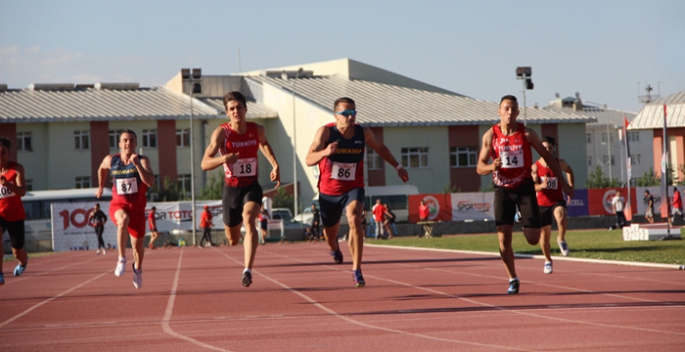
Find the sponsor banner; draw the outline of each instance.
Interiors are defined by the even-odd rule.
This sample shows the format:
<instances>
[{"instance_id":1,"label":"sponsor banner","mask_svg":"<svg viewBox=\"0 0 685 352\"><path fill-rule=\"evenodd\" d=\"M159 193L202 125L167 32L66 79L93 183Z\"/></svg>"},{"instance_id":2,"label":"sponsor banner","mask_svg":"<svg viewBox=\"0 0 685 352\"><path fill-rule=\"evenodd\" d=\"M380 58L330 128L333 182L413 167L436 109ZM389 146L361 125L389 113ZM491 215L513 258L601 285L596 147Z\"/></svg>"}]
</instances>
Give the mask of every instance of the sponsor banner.
<instances>
[{"instance_id":1,"label":"sponsor banner","mask_svg":"<svg viewBox=\"0 0 685 352\"><path fill-rule=\"evenodd\" d=\"M494 192L476 192L472 193L451 193L452 215L452 221L475 220L479 221L486 220L494 220Z\"/></svg>"},{"instance_id":2,"label":"sponsor banner","mask_svg":"<svg viewBox=\"0 0 685 352\"><path fill-rule=\"evenodd\" d=\"M428 219L434 221L452 221L451 194L421 194L417 195L409 195L409 213L408 222L419 222L419 215L418 210L421 200L424 200L430 211Z\"/></svg>"},{"instance_id":3,"label":"sponsor banner","mask_svg":"<svg viewBox=\"0 0 685 352\"><path fill-rule=\"evenodd\" d=\"M108 220L104 226L103 237L105 244L110 244L113 246L117 245L116 236L117 229L113 219L109 218L109 202L81 202L77 203L55 203L51 204L51 209L52 217L51 221L53 246L53 251L57 252L61 251L78 250L96 250L98 246L97 237L93 226L88 223L88 219L91 214L96 203L100 204L101 210L108 216Z\"/></svg>"},{"instance_id":4,"label":"sponsor banner","mask_svg":"<svg viewBox=\"0 0 685 352\"><path fill-rule=\"evenodd\" d=\"M574 197L567 201L568 216L585 216L589 215L588 200L588 190L584 189L579 190L574 190Z\"/></svg>"},{"instance_id":5,"label":"sponsor banner","mask_svg":"<svg viewBox=\"0 0 685 352\"><path fill-rule=\"evenodd\" d=\"M109 202L84 202L82 203L55 203L51 204L52 217L51 221L52 227L53 251L61 251L97 249L97 237L92 226L88 225L88 219L93 209L94 204L99 203L103 212L109 217L104 229L103 238L106 244L116 245L116 225L109 213ZM186 201L182 202L163 202L155 203L151 202L147 204L145 213L146 219L146 231L148 231L147 217L152 207L156 206L156 224L158 232L170 232L174 230L192 231L192 202ZM195 213L196 217L196 225L199 229L201 214L204 210L204 205L208 205L213 217L212 222L215 229L223 229L223 208L220 200L213 201L196 201Z\"/></svg>"},{"instance_id":6,"label":"sponsor banner","mask_svg":"<svg viewBox=\"0 0 685 352\"><path fill-rule=\"evenodd\" d=\"M612 204L612 201L615 196L617 191L621 190L621 196L628 202L627 188L608 188L606 189L588 189L588 201L589 215L614 215ZM636 209L637 205L635 194L635 189L631 187L631 201L632 209ZM628 210L628 204L625 205L624 211Z\"/></svg>"}]
</instances>

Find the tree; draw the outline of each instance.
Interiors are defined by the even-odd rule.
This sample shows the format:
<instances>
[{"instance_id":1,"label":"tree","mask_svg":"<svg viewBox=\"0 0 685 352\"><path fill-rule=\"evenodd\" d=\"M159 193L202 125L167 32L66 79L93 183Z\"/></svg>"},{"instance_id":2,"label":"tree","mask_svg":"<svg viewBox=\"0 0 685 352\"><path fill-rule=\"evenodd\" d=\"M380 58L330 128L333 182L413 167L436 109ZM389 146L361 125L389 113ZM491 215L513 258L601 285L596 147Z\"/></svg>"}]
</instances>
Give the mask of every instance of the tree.
<instances>
[{"instance_id":1,"label":"tree","mask_svg":"<svg viewBox=\"0 0 685 352\"><path fill-rule=\"evenodd\" d=\"M451 184L452 183L448 181L445 185L441 193L446 194L455 193L459 193L461 189L456 186Z\"/></svg>"},{"instance_id":2,"label":"tree","mask_svg":"<svg viewBox=\"0 0 685 352\"><path fill-rule=\"evenodd\" d=\"M603 172L601 167L597 166L595 170L591 172L588 178L585 182L585 186L587 189L596 188L613 188L620 187L621 183L615 178L609 179Z\"/></svg>"},{"instance_id":3,"label":"tree","mask_svg":"<svg viewBox=\"0 0 685 352\"><path fill-rule=\"evenodd\" d=\"M636 179L636 184L638 187L642 187L659 186L661 182L661 177L657 176L654 171L651 167L648 172L647 172L642 176Z\"/></svg>"},{"instance_id":4,"label":"tree","mask_svg":"<svg viewBox=\"0 0 685 352\"><path fill-rule=\"evenodd\" d=\"M294 215L294 209L293 205L294 201L294 196L286 192L285 188L279 188L276 192L273 203L273 208L289 208Z\"/></svg>"},{"instance_id":5,"label":"tree","mask_svg":"<svg viewBox=\"0 0 685 352\"><path fill-rule=\"evenodd\" d=\"M215 200L222 199L223 181L222 177L212 177L203 189L199 198L203 200Z\"/></svg>"},{"instance_id":6,"label":"tree","mask_svg":"<svg viewBox=\"0 0 685 352\"><path fill-rule=\"evenodd\" d=\"M149 190L149 197L151 201L163 202L168 201L175 201L185 199L187 198L184 192L179 191L179 183L167 176L163 180L164 187L157 187L157 185L153 185Z\"/></svg>"}]
</instances>

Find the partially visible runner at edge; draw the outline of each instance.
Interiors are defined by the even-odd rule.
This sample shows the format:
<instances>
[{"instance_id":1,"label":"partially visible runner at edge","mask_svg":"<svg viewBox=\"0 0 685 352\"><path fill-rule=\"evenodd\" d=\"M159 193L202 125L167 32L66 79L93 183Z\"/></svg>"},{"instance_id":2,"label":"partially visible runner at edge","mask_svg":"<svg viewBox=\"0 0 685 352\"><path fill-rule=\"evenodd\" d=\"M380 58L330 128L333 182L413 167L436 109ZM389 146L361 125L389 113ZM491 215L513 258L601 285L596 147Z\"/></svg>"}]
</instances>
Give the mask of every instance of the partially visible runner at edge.
<instances>
[{"instance_id":1,"label":"partially visible runner at edge","mask_svg":"<svg viewBox=\"0 0 685 352\"><path fill-rule=\"evenodd\" d=\"M146 222L145 209L147 204L146 193L148 188L154 181L154 176L149 159L145 156L136 154L135 150L137 146L137 137L134 131L126 129L120 135L119 143L120 153L112 155L107 155L99 166L98 175L98 189L95 194L97 198L101 197L108 174L111 169L112 181L112 198L109 211L111 219L115 221L117 228L117 246L119 257L114 273L118 278L125 273L126 265L126 249L129 236L130 238L134 261L132 265L133 273L133 284L136 289L142 288L142 277L143 269L145 229Z\"/></svg>"},{"instance_id":2,"label":"partially visible runner at edge","mask_svg":"<svg viewBox=\"0 0 685 352\"><path fill-rule=\"evenodd\" d=\"M569 250L565 237L567 226L567 204L562 190L560 186L559 179L542 157L532 165L532 175L537 195L538 205L540 209L542 230L540 240L540 245L546 260L543 267L543 272L550 275L553 271L550 243L552 222L554 217L558 226L558 233L557 241L560 250L563 256L568 256ZM573 171L569 164L563 159L554 158L566 175L566 181L570 187L574 187L574 176ZM552 137L543 137L542 144L552 155L555 155L555 139Z\"/></svg>"},{"instance_id":3,"label":"partially visible runner at edge","mask_svg":"<svg viewBox=\"0 0 685 352\"><path fill-rule=\"evenodd\" d=\"M11 144L10 140L4 137L0 137L0 239L6 230L9 234L13 255L19 262L13 271L14 276L21 276L27 267L28 259L28 255L24 249L25 235L24 221L26 216L21 198L26 194L25 177L24 169L22 165L16 162L10 160L10 152ZM4 276L2 258L0 258L0 285L4 285L5 281Z\"/></svg>"},{"instance_id":4,"label":"partially visible runner at edge","mask_svg":"<svg viewBox=\"0 0 685 352\"><path fill-rule=\"evenodd\" d=\"M495 191L494 210L499 243L499 251L509 277L509 294L515 294L519 292L520 281L516 274L512 244L512 231L517 204L521 212L524 237L530 245L538 245L541 233L540 216L531 171L532 159L531 146L535 149L557 175L561 175L562 171L555 159L542 145L536 133L531 129L517 122L519 108L516 96L508 95L501 99L498 110L500 122L491 128L483 135L482 146L478 160L477 173L481 175L492 174ZM561 177L559 181L565 193L572 195L574 190ZM491 158L493 164L488 164Z\"/></svg>"},{"instance_id":5,"label":"partially visible runner at edge","mask_svg":"<svg viewBox=\"0 0 685 352\"><path fill-rule=\"evenodd\" d=\"M335 122L324 125L318 129L306 157L306 165L311 166L319 165L320 174L318 182L319 194L319 205L325 238L330 248L334 261L340 265L343 261L343 256L338 244L338 236L341 214L345 211L349 226L349 238L348 245L352 258L353 280L355 287L364 287L365 283L361 269L364 234L361 223L364 203L364 157L366 147L370 147L378 153L380 157L397 170L398 177L405 183L409 180L408 173L395 159L387 147L376 139L372 131L368 127L363 127L355 122L357 112L355 102L349 98L339 98L334 103L333 109Z\"/></svg>"},{"instance_id":6,"label":"partially visible runner at edge","mask_svg":"<svg viewBox=\"0 0 685 352\"><path fill-rule=\"evenodd\" d=\"M217 127L212 134L210 143L206 149L202 161L201 166L204 171L209 171L223 165L225 175L222 196L224 228L230 246L234 246L238 244L241 237L241 225L245 224L246 232L244 240L244 268L241 281L244 287L248 287L252 282L252 269L258 244L258 233L254 222L261 210L263 192L258 182L258 155L256 151L260 150L272 166L269 180L276 183L276 189L280 186L279 166L272 149L267 140L264 127L255 123L246 121L247 106L245 97L238 91L228 93L224 96L223 103L226 110L226 114L230 121Z\"/></svg>"}]
</instances>

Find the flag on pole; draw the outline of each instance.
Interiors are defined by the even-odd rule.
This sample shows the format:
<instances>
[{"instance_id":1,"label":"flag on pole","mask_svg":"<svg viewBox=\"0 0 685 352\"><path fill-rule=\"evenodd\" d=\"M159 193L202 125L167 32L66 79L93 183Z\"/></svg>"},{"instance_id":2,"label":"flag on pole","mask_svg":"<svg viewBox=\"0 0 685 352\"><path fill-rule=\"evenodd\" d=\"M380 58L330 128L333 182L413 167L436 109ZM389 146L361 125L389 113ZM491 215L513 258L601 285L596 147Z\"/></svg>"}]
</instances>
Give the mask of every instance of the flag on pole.
<instances>
[{"instance_id":1,"label":"flag on pole","mask_svg":"<svg viewBox=\"0 0 685 352\"><path fill-rule=\"evenodd\" d=\"M667 127L667 106L665 103L663 106L663 122L662 141L663 139L662 148L661 173L661 217L667 218L669 214L668 213L669 203L667 186L667 173L668 169L667 167L668 161L667 138L668 140Z\"/></svg>"},{"instance_id":2,"label":"flag on pole","mask_svg":"<svg viewBox=\"0 0 685 352\"><path fill-rule=\"evenodd\" d=\"M628 189L627 199L628 199L625 211L626 218L628 221L632 221L632 211L631 202L632 204L630 183L631 175L631 161L627 129L629 122L624 113L624 118L622 130L624 145L626 153L627 182L627 191Z\"/></svg>"}]
</instances>

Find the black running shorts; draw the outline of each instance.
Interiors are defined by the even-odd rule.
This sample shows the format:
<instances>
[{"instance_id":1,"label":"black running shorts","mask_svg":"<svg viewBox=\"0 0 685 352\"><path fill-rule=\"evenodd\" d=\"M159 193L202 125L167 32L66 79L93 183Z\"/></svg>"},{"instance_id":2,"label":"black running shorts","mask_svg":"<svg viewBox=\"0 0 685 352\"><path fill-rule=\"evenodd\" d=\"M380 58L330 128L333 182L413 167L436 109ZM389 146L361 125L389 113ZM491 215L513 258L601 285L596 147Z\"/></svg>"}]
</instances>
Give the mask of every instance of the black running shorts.
<instances>
[{"instance_id":1,"label":"black running shorts","mask_svg":"<svg viewBox=\"0 0 685 352\"><path fill-rule=\"evenodd\" d=\"M24 248L25 242L25 233L24 220L10 221L12 222L7 221L0 217L0 239L6 230L8 232L10 239L11 247L18 250Z\"/></svg>"},{"instance_id":2,"label":"black running shorts","mask_svg":"<svg viewBox=\"0 0 685 352\"><path fill-rule=\"evenodd\" d=\"M355 200L360 202L362 206L364 205L365 189L363 188L356 188L338 196L332 196L321 193L319 196L319 202L322 224L327 228L332 227L339 223L343 212L348 205Z\"/></svg>"},{"instance_id":3,"label":"black running shorts","mask_svg":"<svg viewBox=\"0 0 685 352\"><path fill-rule=\"evenodd\" d=\"M521 220L523 227L530 228L541 228L540 211L537 202L536 194L533 182L530 180L520 186L515 188L509 188L495 187L494 209L496 226L507 225L513 225L517 206L521 213Z\"/></svg>"},{"instance_id":4,"label":"black running shorts","mask_svg":"<svg viewBox=\"0 0 685 352\"><path fill-rule=\"evenodd\" d=\"M223 215L224 224L229 227L233 227L239 225L243 222L243 211L244 205L248 202L254 202L260 205L262 204L263 191L260 185L256 182L250 185L242 187L231 187L224 184L222 193Z\"/></svg>"},{"instance_id":5,"label":"black running shorts","mask_svg":"<svg viewBox=\"0 0 685 352\"><path fill-rule=\"evenodd\" d=\"M563 207L565 210L567 207L566 201L562 200L557 202L550 206L540 206L541 222L541 227L551 226L553 222L554 218L554 212L557 207Z\"/></svg>"}]
</instances>

